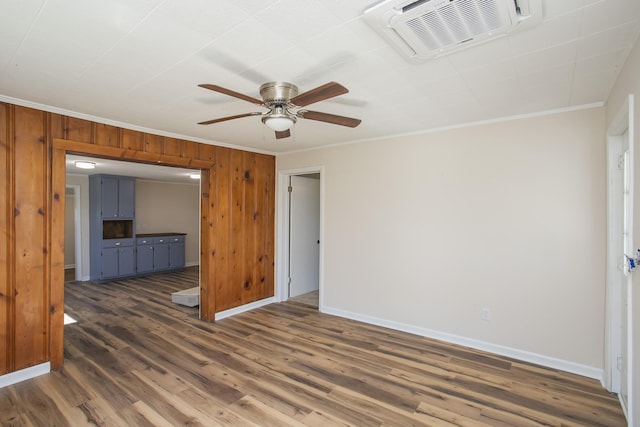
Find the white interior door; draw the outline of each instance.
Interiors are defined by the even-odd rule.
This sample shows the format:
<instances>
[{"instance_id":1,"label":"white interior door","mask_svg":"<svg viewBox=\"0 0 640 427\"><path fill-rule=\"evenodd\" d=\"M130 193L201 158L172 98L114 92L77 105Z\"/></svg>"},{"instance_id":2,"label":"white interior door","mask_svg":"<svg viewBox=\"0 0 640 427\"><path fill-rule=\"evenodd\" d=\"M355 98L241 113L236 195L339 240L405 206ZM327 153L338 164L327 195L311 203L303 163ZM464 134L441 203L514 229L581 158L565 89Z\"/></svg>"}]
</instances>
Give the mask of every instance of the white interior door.
<instances>
[{"instance_id":1,"label":"white interior door","mask_svg":"<svg viewBox=\"0 0 640 427\"><path fill-rule=\"evenodd\" d=\"M629 289L631 282L631 274L627 267L622 269L621 285L621 347L620 370L620 397L625 409L629 408L628 403L628 390L629 386L628 377L629 347L630 340L629 331ZM623 190L622 199L622 253L632 256L633 252L631 240L631 216L632 210L631 201L630 158L628 132L627 130L622 136L622 173L623 181L622 186Z\"/></svg>"},{"instance_id":2,"label":"white interior door","mask_svg":"<svg viewBox=\"0 0 640 427\"><path fill-rule=\"evenodd\" d=\"M289 255L289 297L293 297L314 291L319 289L319 241L320 219L320 178L314 175L308 176L294 176L290 176L290 188Z\"/></svg>"}]
</instances>

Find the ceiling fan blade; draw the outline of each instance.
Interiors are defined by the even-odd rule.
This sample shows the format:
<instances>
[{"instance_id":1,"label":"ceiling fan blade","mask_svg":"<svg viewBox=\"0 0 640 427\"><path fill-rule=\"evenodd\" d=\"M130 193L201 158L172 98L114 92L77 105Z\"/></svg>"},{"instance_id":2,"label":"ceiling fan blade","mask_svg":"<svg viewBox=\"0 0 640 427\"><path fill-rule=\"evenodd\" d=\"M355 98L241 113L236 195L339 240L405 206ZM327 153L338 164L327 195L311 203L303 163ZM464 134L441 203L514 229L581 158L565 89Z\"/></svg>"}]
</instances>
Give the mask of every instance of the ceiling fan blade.
<instances>
[{"instance_id":1,"label":"ceiling fan blade","mask_svg":"<svg viewBox=\"0 0 640 427\"><path fill-rule=\"evenodd\" d=\"M276 139L280 139L290 137L290 130L288 129L284 131L275 131L275 135Z\"/></svg>"},{"instance_id":2,"label":"ceiling fan blade","mask_svg":"<svg viewBox=\"0 0 640 427\"><path fill-rule=\"evenodd\" d=\"M262 113L258 112L250 112L252 113L247 113L238 115L230 116L225 117L201 122L197 123L200 125L207 125L225 121L241 118L245 117L258 115L262 115Z\"/></svg>"},{"instance_id":3,"label":"ceiling fan blade","mask_svg":"<svg viewBox=\"0 0 640 427\"><path fill-rule=\"evenodd\" d=\"M348 93L348 89L336 82L330 82L298 95L290 100L291 103L297 106L301 107L337 96Z\"/></svg>"},{"instance_id":4,"label":"ceiling fan blade","mask_svg":"<svg viewBox=\"0 0 640 427\"><path fill-rule=\"evenodd\" d=\"M263 105L263 101L243 94L241 93L230 90L217 85L209 84L200 84L197 86L207 89L240 99L259 105Z\"/></svg>"},{"instance_id":5,"label":"ceiling fan blade","mask_svg":"<svg viewBox=\"0 0 640 427\"><path fill-rule=\"evenodd\" d=\"M302 110L297 115L305 119L315 120L338 125L354 128L358 126L362 120L353 118L342 116L319 112L314 111Z\"/></svg>"}]
</instances>

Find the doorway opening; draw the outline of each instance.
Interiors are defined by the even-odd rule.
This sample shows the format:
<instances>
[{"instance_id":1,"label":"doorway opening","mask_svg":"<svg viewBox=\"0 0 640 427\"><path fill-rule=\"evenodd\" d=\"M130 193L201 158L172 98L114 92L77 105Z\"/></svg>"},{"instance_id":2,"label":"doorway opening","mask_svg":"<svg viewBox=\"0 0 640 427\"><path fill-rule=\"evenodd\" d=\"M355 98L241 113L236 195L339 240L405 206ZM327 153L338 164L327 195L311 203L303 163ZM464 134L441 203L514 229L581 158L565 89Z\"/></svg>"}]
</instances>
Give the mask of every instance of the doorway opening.
<instances>
[{"instance_id":1,"label":"doorway opening","mask_svg":"<svg viewBox=\"0 0 640 427\"><path fill-rule=\"evenodd\" d=\"M311 306L322 310L323 304L322 274L323 246L323 167L310 168L279 172L278 189L279 204L282 208L278 210L278 248L279 246L276 297L279 302L288 300Z\"/></svg>"}]
</instances>

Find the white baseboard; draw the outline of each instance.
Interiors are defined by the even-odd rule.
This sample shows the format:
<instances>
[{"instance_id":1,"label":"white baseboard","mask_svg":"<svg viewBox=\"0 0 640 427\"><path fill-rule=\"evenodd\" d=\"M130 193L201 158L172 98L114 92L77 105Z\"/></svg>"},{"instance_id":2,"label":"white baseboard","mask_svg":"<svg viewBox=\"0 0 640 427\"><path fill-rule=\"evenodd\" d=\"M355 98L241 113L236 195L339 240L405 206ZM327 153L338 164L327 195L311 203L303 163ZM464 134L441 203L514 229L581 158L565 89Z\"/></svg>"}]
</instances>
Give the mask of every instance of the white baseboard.
<instances>
[{"instance_id":1,"label":"white baseboard","mask_svg":"<svg viewBox=\"0 0 640 427\"><path fill-rule=\"evenodd\" d=\"M219 312L215 313L215 319L216 321L248 311L270 304L276 302L275 297L270 297L265 299L264 299L233 308Z\"/></svg>"},{"instance_id":2,"label":"white baseboard","mask_svg":"<svg viewBox=\"0 0 640 427\"><path fill-rule=\"evenodd\" d=\"M190 267L199 266L199 262L187 262L186 264L185 262L185 267Z\"/></svg>"},{"instance_id":3,"label":"white baseboard","mask_svg":"<svg viewBox=\"0 0 640 427\"><path fill-rule=\"evenodd\" d=\"M75 268L75 264L68 264L70 265L65 265L64 267L65 271L67 269L73 269Z\"/></svg>"},{"instance_id":4,"label":"white baseboard","mask_svg":"<svg viewBox=\"0 0 640 427\"><path fill-rule=\"evenodd\" d=\"M602 383L603 375L603 370L596 368L527 351L504 346L429 329L361 314L325 306L320 308L320 312L379 326L460 345L535 364L595 379Z\"/></svg>"},{"instance_id":5,"label":"white baseboard","mask_svg":"<svg viewBox=\"0 0 640 427\"><path fill-rule=\"evenodd\" d=\"M46 374L50 372L50 362L45 363L41 364L0 376L0 388L1 388L23 381L42 375Z\"/></svg>"}]
</instances>

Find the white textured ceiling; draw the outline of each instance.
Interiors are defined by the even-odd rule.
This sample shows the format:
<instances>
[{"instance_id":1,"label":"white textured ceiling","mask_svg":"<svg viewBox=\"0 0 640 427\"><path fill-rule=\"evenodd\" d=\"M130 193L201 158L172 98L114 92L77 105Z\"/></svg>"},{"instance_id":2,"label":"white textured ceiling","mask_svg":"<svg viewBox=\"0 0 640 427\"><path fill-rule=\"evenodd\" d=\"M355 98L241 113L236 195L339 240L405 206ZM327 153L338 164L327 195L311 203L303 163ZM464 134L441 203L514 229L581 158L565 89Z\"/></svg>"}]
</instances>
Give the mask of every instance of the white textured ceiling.
<instances>
[{"instance_id":1,"label":"white textured ceiling","mask_svg":"<svg viewBox=\"0 0 640 427\"><path fill-rule=\"evenodd\" d=\"M0 100L28 102L96 117L98 121L117 122L136 128L146 128L199 140L276 153L418 131L504 117L603 102L640 31L640 0L543 0L543 24L467 50L418 65L407 62L362 20L363 12L378 1L359 0L0 0ZM277 140L256 116L205 126L195 123L219 117L260 110L252 104L197 87L199 83L214 83L259 99L259 84L273 80L294 82L302 92L333 80L351 89L346 95L314 104L311 109L363 119L361 125L354 129L301 119L292 130L292 138Z\"/></svg>"}]
</instances>

